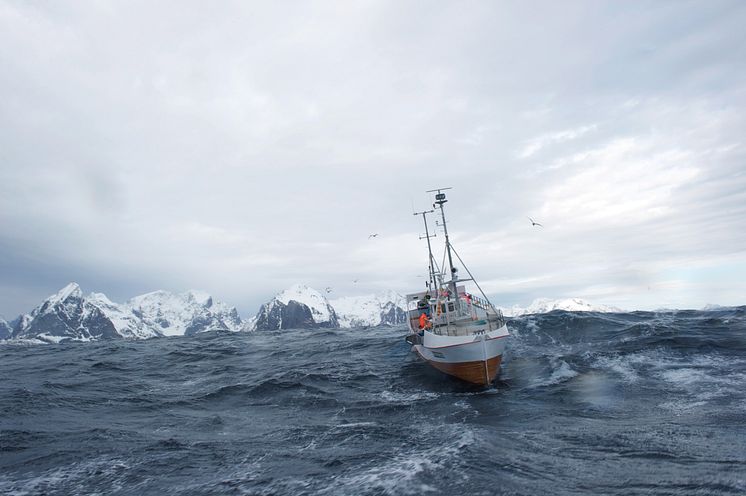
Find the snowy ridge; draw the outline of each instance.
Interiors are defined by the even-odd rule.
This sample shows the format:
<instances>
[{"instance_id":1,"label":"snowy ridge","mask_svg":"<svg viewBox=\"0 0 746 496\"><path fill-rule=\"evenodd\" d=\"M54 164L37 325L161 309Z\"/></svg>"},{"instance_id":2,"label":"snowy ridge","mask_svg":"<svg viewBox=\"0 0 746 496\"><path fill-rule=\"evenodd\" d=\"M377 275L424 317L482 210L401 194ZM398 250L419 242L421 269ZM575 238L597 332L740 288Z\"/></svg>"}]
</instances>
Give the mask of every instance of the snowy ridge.
<instances>
[{"instance_id":1,"label":"snowy ridge","mask_svg":"<svg viewBox=\"0 0 746 496\"><path fill-rule=\"evenodd\" d=\"M0 318L0 340L9 338L11 334L12 330L12 328L10 324L6 321L4 319Z\"/></svg>"},{"instance_id":2,"label":"snowy ridge","mask_svg":"<svg viewBox=\"0 0 746 496\"><path fill-rule=\"evenodd\" d=\"M394 291L358 296L341 297L330 301L319 291L302 284L297 284L279 293L271 300L262 306L256 315L243 321L235 308L215 300L205 292L193 290L178 294L162 291L156 291L135 297L122 304L113 302L100 292L84 296L80 287L75 283L71 283L47 298L31 312L20 316L11 322L0 319L0 339L34 342L86 341L117 338L140 339L162 336L191 335L196 333L222 330L230 332L302 328L348 328L404 324L406 316L404 296ZM598 305L576 298L553 300L543 298L535 300L527 307L514 306L502 309L506 316L517 316L562 310L576 312L622 312L617 308L605 305Z\"/></svg>"},{"instance_id":3,"label":"snowy ridge","mask_svg":"<svg viewBox=\"0 0 746 496\"><path fill-rule=\"evenodd\" d=\"M74 299L78 299L82 297L82 291L77 283L71 282L64 287L55 294L50 296L46 301L50 307L58 304L73 300Z\"/></svg>"},{"instance_id":4,"label":"snowy ridge","mask_svg":"<svg viewBox=\"0 0 746 496\"><path fill-rule=\"evenodd\" d=\"M405 297L393 291L387 291L382 293L359 296L342 297L329 301L336 312L339 320L339 325L346 328L387 324L392 325L404 322L403 316L405 301ZM386 318L393 307L402 311L401 319L392 319Z\"/></svg>"},{"instance_id":5,"label":"snowy ridge","mask_svg":"<svg viewBox=\"0 0 746 496\"><path fill-rule=\"evenodd\" d=\"M118 334L125 338L140 339L155 337L160 334L154 329L149 327L139 318L125 305L119 305L110 301L103 293L92 293L86 298L88 303L98 308L113 325Z\"/></svg>"},{"instance_id":6,"label":"snowy ridge","mask_svg":"<svg viewBox=\"0 0 746 496\"><path fill-rule=\"evenodd\" d=\"M327 299L321 292L302 284L296 284L279 293L271 300L263 305L255 317L249 320L243 329L248 331L259 330L269 330L303 328L334 328L339 327L337 315Z\"/></svg>"},{"instance_id":7,"label":"snowy ridge","mask_svg":"<svg viewBox=\"0 0 746 496\"><path fill-rule=\"evenodd\" d=\"M330 301L319 291L302 284L296 284L280 293L261 307L256 316L249 320L245 326L245 330L266 330L287 329L303 327L344 328L384 325L396 325L405 322L404 297L392 290L376 295L355 296L338 298Z\"/></svg>"},{"instance_id":8,"label":"snowy ridge","mask_svg":"<svg viewBox=\"0 0 746 496\"><path fill-rule=\"evenodd\" d=\"M621 312L624 311L616 307L599 304L593 304L579 298L570 298L553 300L545 298L535 299L528 307L522 307L515 305L509 308L501 308L504 315L511 317L515 317L524 315L546 313L556 310L575 312L593 312L610 313Z\"/></svg>"},{"instance_id":9,"label":"snowy ridge","mask_svg":"<svg viewBox=\"0 0 746 496\"><path fill-rule=\"evenodd\" d=\"M728 307L725 307L718 304L707 304L700 310L705 312L721 310Z\"/></svg>"},{"instance_id":10,"label":"snowy ridge","mask_svg":"<svg viewBox=\"0 0 746 496\"><path fill-rule=\"evenodd\" d=\"M142 320L147 327L157 330L160 334L165 336L186 335L217 330L227 330L235 332L241 330L242 323L235 308L230 307L220 302L214 302L209 294L194 290L179 294L172 293L160 290L135 297L126 303L125 307Z\"/></svg>"},{"instance_id":11,"label":"snowy ridge","mask_svg":"<svg viewBox=\"0 0 746 496\"><path fill-rule=\"evenodd\" d=\"M65 339L70 340L86 341L102 338L110 338L118 336L113 324L104 316L104 312L97 306L96 301L86 301L79 286L75 283L71 283L46 299L29 314L23 315L14 321L11 338L20 338L35 339L47 342L58 342Z\"/></svg>"},{"instance_id":12,"label":"snowy ridge","mask_svg":"<svg viewBox=\"0 0 746 496\"><path fill-rule=\"evenodd\" d=\"M276 295L273 299L286 305L291 301L295 301L309 307L314 322L318 324L331 321L334 314L334 310L327 299L321 292L302 284L296 284Z\"/></svg>"},{"instance_id":13,"label":"snowy ridge","mask_svg":"<svg viewBox=\"0 0 746 496\"><path fill-rule=\"evenodd\" d=\"M124 304L114 303L101 293L92 293L85 297L77 283L71 283L46 299L29 314L21 315L9 325L11 332L3 333L4 326L0 325L0 339L30 340L55 343L68 340L81 341L118 338L141 339L160 336L192 334L215 330L241 331L242 323L235 308L216 302L206 293L194 291L176 295L162 290L136 297Z\"/></svg>"}]
</instances>

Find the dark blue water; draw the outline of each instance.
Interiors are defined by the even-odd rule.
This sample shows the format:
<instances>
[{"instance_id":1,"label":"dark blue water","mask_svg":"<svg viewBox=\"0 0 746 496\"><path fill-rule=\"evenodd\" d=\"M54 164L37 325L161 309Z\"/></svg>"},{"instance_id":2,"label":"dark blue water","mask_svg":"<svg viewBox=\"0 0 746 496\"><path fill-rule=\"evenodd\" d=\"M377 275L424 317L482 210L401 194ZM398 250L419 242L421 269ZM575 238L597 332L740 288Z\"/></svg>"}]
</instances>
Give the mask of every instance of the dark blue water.
<instances>
[{"instance_id":1,"label":"dark blue water","mask_svg":"<svg viewBox=\"0 0 746 496\"><path fill-rule=\"evenodd\" d=\"M643 313L613 315L556 313L512 320L512 333L501 377L489 390L471 387L444 376L415 359L403 339L404 329L260 332L252 334L212 334L134 342L73 343L57 345L0 345L0 493L5 494L464 494L746 494L746 307L713 312Z\"/></svg>"}]
</instances>

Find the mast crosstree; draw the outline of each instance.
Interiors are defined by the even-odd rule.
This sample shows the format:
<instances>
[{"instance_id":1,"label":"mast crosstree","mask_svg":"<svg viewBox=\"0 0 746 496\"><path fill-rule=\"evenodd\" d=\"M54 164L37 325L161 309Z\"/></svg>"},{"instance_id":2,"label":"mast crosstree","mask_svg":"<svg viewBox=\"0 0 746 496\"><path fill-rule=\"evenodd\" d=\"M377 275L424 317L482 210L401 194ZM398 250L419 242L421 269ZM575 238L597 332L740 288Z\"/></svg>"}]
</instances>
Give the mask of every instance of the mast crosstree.
<instances>
[{"instance_id":1,"label":"mast crosstree","mask_svg":"<svg viewBox=\"0 0 746 496\"><path fill-rule=\"evenodd\" d=\"M430 236L426 218L426 214L435 212L433 209L428 211L416 212L412 215L422 215L423 220L425 229L425 234L424 238L427 239L428 250L429 256L429 289L437 288L436 280L435 275L435 264L431 246L430 238L437 236L434 234ZM420 239L423 239L423 236L420 236Z\"/></svg>"}]
</instances>

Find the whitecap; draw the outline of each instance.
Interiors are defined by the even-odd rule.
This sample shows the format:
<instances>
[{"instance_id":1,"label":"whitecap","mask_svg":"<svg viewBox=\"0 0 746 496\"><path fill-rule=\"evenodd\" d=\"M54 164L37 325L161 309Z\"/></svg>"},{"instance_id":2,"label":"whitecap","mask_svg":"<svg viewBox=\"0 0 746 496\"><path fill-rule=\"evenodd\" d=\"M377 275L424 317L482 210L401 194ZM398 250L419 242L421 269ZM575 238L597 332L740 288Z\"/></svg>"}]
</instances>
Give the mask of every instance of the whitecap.
<instances>
[{"instance_id":1,"label":"whitecap","mask_svg":"<svg viewBox=\"0 0 746 496\"><path fill-rule=\"evenodd\" d=\"M663 379L678 385L691 385L700 382L707 381L708 375L706 372L700 369L692 368L676 368L663 371L660 375Z\"/></svg>"},{"instance_id":2,"label":"whitecap","mask_svg":"<svg viewBox=\"0 0 746 496\"><path fill-rule=\"evenodd\" d=\"M607 356L597 357L593 360L593 368L605 370L613 373L621 377L626 382L631 383L637 381L639 378L638 374L633 365L636 361L627 356L626 357L616 356L613 357Z\"/></svg>"},{"instance_id":3,"label":"whitecap","mask_svg":"<svg viewBox=\"0 0 746 496\"><path fill-rule=\"evenodd\" d=\"M671 401L660 403L658 406L663 409L668 410L674 413L674 415L679 416L690 411L706 405L708 403L705 401L695 401L695 402L684 400L679 400L675 401Z\"/></svg>"},{"instance_id":4,"label":"whitecap","mask_svg":"<svg viewBox=\"0 0 746 496\"><path fill-rule=\"evenodd\" d=\"M376 422L354 422L352 423L347 423L337 424L333 427L335 428L342 429L346 428L367 427L371 427L380 425Z\"/></svg>"},{"instance_id":5,"label":"whitecap","mask_svg":"<svg viewBox=\"0 0 746 496\"><path fill-rule=\"evenodd\" d=\"M383 391L378 395L387 402L392 403L403 403L407 404L423 400L431 400L439 397L439 394L433 392L421 391L417 392L405 393L390 391Z\"/></svg>"},{"instance_id":6,"label":"whitecap","mask_svg":"<svg viewBox=\"0 0 746 496\"><path fill-rule=\"evenodd\" d=\"M552 373L545 379L534 380L533 387L540 387L558 384L577 376L578 372L573 369L566 361L555 358L550 358L550 365L552 369Z\"/></svg>"},{"instance_id":7,"label":"whitecap","mask_svg":"<svg viewBox=\"0 0 746 496\"><path fill-rule=\"evenodd\" d=\"M431 448L404 452L360 472L341 477L336 477L324 493L329 494L355 494L363 492L372 492L384 494L418 494L440 492L440 489L419 479L426 472L434 473L445 468L454 469L454 459L458 460L463 449L474 444L477 439L471 430L463 430L462 426L445 429L442 424L423 431L422 435L426 438L435 435L439 442ZM441 444L440 440L448 438L453 432L457 436L449 443ZM462 479L467 480L469 476L462 472Z\"/></svg>"}]
</instances>

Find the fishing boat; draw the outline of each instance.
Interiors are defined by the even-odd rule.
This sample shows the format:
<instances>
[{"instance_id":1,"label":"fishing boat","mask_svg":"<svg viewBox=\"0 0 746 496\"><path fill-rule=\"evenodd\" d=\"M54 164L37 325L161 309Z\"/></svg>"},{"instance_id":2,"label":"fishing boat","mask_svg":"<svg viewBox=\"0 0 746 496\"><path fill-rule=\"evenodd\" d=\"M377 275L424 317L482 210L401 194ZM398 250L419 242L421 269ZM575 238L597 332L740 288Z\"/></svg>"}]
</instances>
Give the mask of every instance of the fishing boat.
<instances>
[{"instance_id":1,"label":"fishing boat","mask_svg":"<svg viewBox=\"0 0 746 496\"><path fill-rule=\"evenodd\" d=\"M498 375L509 332L502 312L491 303L449 240L444 206L447 201L445 191L452 188L442 188L427 192L436 194L432 210L414 213L422 217L425 228L425 235L419 238L427 240L429 260L428 267L429 276L425 290L406 295L409 333L406 338L415 353L433 367L447 374L467 382L485 386L491 384ZM429 232L427 214L434 214L438 209L440 213L440 223L445 237L445 247L442 263L438 265L433 254L431 239L437 235ZM459 278L459 267L454 264L454 255L469 277ZM470 284L477 288L479 296L467 291Z\"/></svg>"}]
</instances>

